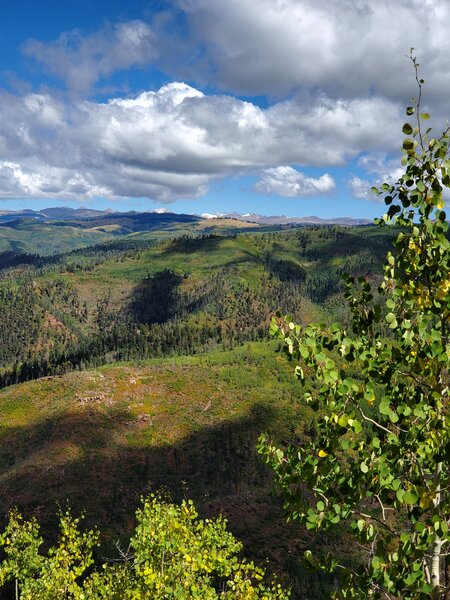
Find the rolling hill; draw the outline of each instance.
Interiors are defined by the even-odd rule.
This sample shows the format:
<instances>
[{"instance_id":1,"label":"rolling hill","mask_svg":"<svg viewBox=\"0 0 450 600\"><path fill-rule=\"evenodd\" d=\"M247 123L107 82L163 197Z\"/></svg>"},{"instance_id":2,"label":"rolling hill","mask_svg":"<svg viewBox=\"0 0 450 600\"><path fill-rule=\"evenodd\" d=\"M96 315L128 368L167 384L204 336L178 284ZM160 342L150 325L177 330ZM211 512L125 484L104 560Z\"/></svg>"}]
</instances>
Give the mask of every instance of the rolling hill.
<instances>
[{"instance_id":1,"label":"rolling hill","mask_svg":"<svg viewBox=\"0 0 450 600\"><path fill-rule=\"evenodd\" d=\"M123 236L128 236L146 239L164 239L187 235L215 234L220 235L228 235L244 231L275 231L302 225L361 225L368 224L367 220L358 220L347 218L325 220L315 217L270 217L254 214L242 215L238 213L232 213L220 215L204 215L178 214L161 208L151 212L135 212L118 213L110 210L102 211L84 208L74 209L67 207L54 207L36 211L31 210L13 211L0 211L0 252L27 253L45 255L60 253L97 244Z\"/></svg>"},{"instance_id":2,"label":"rolling hill","mask_svg":"<svg viewBox=\"0 0 450 600\"><path fill-rule=\"evenodd\" d=\"M382 260L390 235L371 227L350 229L323 227L279 232L222 236L179 237L160 242L126 238L53 257L16 257L13 265L0 271L0 305L4 318L0 324L0 363L3 384L15 382L113 360L199 352L218 346L228 348L245 341L265 338L271 316L279 309L304 322L331 311L343 319L339 297L342 274L346 271L357 274L371 273Z\"/></svg>"},{"instance_id":3,"label":"rolling hill","mask_svg":"<svg viewBox=\"0 0 450 600\"><path fill-rule=\"evenodd\" d=\"M9 213L0 216L0 252L7 252L35 254L43 256L66 252L116 239L123 236L135 236L150 240L172 238L184 235L196 235L212 233L224 235L245 230L250 231L261 226L235 219L203 219L199 216L170 213L114 213L98 211L69 211L65 209L49 209L49 214L41 212L34 215L30 212L18 213Z\"/></svg>"}]
</instances>

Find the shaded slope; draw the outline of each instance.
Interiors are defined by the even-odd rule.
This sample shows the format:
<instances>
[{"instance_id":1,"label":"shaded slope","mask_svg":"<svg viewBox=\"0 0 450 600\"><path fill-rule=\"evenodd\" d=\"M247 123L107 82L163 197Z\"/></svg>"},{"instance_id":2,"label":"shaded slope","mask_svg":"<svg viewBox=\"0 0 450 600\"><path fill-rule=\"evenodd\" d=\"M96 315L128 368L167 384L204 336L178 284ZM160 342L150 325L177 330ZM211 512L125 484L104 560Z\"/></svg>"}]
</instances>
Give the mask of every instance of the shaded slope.
<instances>
[{"instance_id":1,"label":"shaded slope","mask_svg":"<svg viewBox=\"0 0 450 600\"><path fill-rule=\"evenodd\" d=\"M35 514L48 533L52 533L57 505L68 503L77 510L84 509L89 524L97 523L106 534L105 549L119 536L126 536L132 525L132 515L141 495L151 489L167 489L176 501L186 495L194 499L204 515L226 514L230 527L246 544L246 553L261 561L269 556L275 569L288 573L298 570L298 556L309 543L308 534L285 524L280 502L274 495L271 485L272 474L261 462L255 450L258 435L262 430L271 431L277 440L284 442L311 434L314 418L298 401L298 388L288 365L265 344L251 344L233 351L198 357L151 361L143 365L121 364L15 386L0 392L0 508L2 513L16 505L27 514Z\"/></svg>"}]
</instances>

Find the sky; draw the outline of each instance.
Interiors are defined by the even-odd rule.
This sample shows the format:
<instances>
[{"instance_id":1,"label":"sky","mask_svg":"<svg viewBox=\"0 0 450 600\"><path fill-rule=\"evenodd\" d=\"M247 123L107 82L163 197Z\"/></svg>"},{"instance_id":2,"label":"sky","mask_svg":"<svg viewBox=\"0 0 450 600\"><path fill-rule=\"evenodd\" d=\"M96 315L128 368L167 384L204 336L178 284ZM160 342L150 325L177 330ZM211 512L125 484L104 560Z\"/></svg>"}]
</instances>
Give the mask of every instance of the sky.
<instances>
[{"instance_id":1,"label":"sky","mask_svg":"<svg viewBox=\"0 0 450 600\"><path fill-rule=\"evenodd\" d=\"M450 2L446 0L147 0L18 0L3 3L0 24L0 210L62 206L145 211L163 208L184 213L255 212L268 215L373 218L384 212L382 200L370 193L371 185L395 181L401 173L400 152L405 110L418 91L409 53L413 46L424 79L423 110L431 112L438 134L444 129L449 115L450 77Z\"/></svg>"}]
</instances>

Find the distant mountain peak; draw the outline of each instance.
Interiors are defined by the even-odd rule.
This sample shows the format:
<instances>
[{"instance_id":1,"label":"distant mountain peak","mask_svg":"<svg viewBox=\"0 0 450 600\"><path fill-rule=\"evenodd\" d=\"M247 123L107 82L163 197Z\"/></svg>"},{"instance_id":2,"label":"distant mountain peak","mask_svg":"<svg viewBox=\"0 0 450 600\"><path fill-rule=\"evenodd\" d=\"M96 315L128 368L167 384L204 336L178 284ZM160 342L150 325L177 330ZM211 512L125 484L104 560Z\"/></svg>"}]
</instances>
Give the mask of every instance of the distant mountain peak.
<instances>
[{"instance_id":1,"label":"distant mountain peak","mask_svg":"<svg viewBox=\"0 0 450 600\"><path fill-rule=\"evenodd\" d=\"M174 212L166 208L160 207L161 208L157 208L151 211L152 213L161 214L175 214Z\"/></svg>"}]
</instances>

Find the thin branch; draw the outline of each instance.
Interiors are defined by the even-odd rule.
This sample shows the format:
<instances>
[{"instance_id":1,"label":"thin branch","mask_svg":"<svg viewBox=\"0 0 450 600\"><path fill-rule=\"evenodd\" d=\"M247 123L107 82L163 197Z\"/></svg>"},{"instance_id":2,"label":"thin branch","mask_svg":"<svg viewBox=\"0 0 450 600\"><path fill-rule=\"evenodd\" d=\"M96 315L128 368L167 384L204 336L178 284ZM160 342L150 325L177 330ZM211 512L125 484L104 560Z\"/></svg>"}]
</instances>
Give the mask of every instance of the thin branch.
<instances>
[{"instance_id":1,"label":"thin branch","mask_svg":"<svg viewBox=\"0 0 450 600\"><path fill-rule=\"evenodd\" d=\"M393 433L393 432L369 417L366 416L362 410L360 406L358 406L358 409L362 416L364 420L370 422L377 427L382 430L388 433L389 434Z\"/></svg>"},{"instance_id":2,"label":"thin branch","mask_svg":"<svg viewBox=\"0 0 450 600\"><path fill-rule=\"evenodd\" d=\"M389 531L392 535L397 536L398 536L398 532L394 530L390 527L383 521L372 515L366 513L360 512L359 514L363 517L370 520L375 522L382 526Z\"/></svg>"},{"instance_id":3,"label":"thin branch","mask_svg":"<svg viewBox=\"0 0 450 600\"><path fill-rule=\"evenodd\" d=\"M379 503L382 511L383 522L384 521L386 520L386 516L385 511L390 510L396 510L393 508L389 507L385 507L382 502L378 494L375 494L375 496Z\"/></svg>"}]
</instances>

